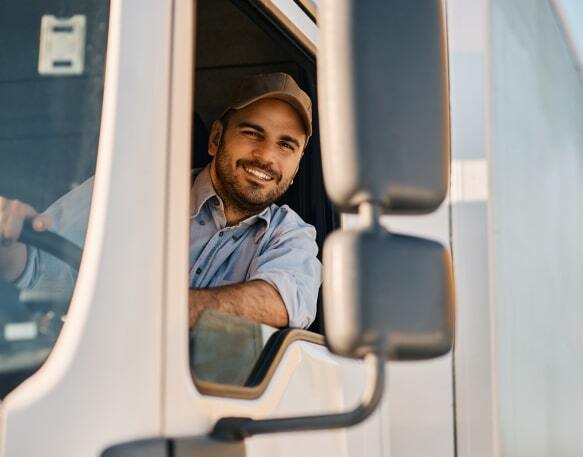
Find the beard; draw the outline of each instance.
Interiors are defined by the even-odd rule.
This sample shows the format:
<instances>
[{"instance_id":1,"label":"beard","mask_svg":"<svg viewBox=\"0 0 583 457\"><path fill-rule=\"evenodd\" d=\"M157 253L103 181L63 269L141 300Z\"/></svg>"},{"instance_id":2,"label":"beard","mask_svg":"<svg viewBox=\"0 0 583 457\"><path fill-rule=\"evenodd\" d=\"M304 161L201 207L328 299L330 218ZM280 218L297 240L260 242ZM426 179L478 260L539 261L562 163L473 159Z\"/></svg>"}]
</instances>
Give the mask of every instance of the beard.
<instances>
[{"instance_id":1,"label":"beard","mask_svg":"<svg viewBox=\"0 0 583 457\"><path fill-rule=\"evenodd\" d=\"M285 180L282 174L269 165L261 161L240 159L233 163L232 153L221 143L215 158L215 170L223 195L219 195L225 202L242 212L250 214L257 214L280 198L288 190L293 176ZM237 178L237 173L245 173L244 167L252 167L263 171L272 177L273 181L267 182L268 188L259 184L244 180L243 182Z\"/></svg>"}]
</instances>

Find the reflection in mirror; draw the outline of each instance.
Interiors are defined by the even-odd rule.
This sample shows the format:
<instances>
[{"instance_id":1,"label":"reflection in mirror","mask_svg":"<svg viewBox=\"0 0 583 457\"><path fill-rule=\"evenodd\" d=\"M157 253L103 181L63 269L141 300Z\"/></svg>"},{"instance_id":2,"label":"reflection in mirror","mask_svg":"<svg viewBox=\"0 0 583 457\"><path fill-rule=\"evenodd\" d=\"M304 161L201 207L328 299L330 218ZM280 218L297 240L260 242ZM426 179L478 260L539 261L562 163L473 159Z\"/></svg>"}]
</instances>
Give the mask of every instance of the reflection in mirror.
<instances>
[{"instance_id":1,"label":"reflection in mirror","mask_svg":"<svg viewBox=\"0 0 583 457\"><path fill-rule=\"evenodd\" d=\"M195 382L208 382L239 386L248 386L256 384L249 381L254 368L269 338L278 329L265 325L261 325L236 316L212 310L205 310L200 314L190 335L190 361L191 373Z\"/></svg>"}]
</instances>

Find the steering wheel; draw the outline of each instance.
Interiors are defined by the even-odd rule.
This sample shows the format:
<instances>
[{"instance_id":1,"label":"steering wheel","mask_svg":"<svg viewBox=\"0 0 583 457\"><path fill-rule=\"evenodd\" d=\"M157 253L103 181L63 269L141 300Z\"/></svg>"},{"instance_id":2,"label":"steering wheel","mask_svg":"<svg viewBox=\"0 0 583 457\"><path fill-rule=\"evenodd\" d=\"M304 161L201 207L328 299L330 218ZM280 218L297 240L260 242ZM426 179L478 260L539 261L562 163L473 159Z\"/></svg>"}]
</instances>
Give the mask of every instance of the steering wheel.
<instances>
[{"instance_id":1,"label":"steering wheel","mask_svg":"<svg viewBox=\"0 0 583 457\"><path fill-rule=\"evenodd\" d=\"M33 229L31 223L27 221L24 225L18 241L24 244L38 248L59 259L77 271L79 270L80 263L82 255L82 249L74 243L55 233L50 231L38 232Z\"/></svg>"}]
</instances>

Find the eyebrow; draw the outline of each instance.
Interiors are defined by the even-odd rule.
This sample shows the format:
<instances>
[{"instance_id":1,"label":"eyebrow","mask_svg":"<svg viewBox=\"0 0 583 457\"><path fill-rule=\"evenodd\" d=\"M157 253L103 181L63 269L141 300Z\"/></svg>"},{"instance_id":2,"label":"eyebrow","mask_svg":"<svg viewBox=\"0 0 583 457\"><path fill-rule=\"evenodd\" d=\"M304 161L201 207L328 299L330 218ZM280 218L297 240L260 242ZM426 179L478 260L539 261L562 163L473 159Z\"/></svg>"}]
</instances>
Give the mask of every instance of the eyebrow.
<instances>
[{"instance_id":1,"label":"eyebrow","mask_svg":"<svg viewBox=\"0 0 583 457\"><path fill-rule=\"evenodd\" d=\"M251 128L258 131L258 132L265 133L265 132L264 128L256 124L254 124L247 122L242 122L237 125L237 127L242 129L245 128ZM283 135L278 139L285 141L295 144L297 148L300 148L300 144L299 141L295 138L289 135Z\"/></svg>"},{"instance_id":2,"label":"eyebrow","mask_svg":"<svg viewBox=\"0 0 583 457\"><path fill-rule=\"evenodd\" d=\"M237 125L238 128L251 128L263 133L264 133L264 129L261 126L254 124L246 122L242 122Z\"/></svg>"}]
</instances>

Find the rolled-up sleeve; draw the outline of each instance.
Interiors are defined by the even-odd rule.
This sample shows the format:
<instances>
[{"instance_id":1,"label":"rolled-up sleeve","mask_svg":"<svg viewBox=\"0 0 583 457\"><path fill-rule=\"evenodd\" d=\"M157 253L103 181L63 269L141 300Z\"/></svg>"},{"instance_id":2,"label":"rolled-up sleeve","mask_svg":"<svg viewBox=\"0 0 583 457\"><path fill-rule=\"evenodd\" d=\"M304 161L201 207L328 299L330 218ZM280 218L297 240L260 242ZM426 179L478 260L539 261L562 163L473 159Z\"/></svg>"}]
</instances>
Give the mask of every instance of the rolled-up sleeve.
<instances>
[{"instance_id":1,"label":"rolled-up sleeve","mask_svg":"<svg viewBox=\"0 0 583 457\"><path fill-rule=\"evenodd\" d=\"M18 288L22 290L23 289L32 288L36 283L38 279L39 273L39 253L37 248L31 247L27 245L27 259L26 264L22 272L18 278L14 281L14 285Z\"/></svg>"},{"instance_id":2,"label":"rolled-up sleeve","mask_svg":"<svg viewBox=\"0 0 583 457\"><path fill-rule=\"evenodd\" d=\"M93 178L89 178L83 183L51 204L43 214L49 216L52 222L49 229L81 247L84 243L85 235L93 186ZM77 273L61 260L59 260L51 255L34 247L27 246L27 261L24 269L20 276L14 281L15 286L21 290L30 289L64 292L68 294L73 290Z\"/></svg>"},{"instance_id":3,"label":"rolled-up sleeve","mask_svg":"<svg viewBox=\"0 0 583 457\"><path fill-rule=\"evenodd\" d=\"M266 248L251 264L249 280L261 279L275 287L281 296L287 309L290 327L306 328L314 321L316 313L318 293L321 282L322 270L321 264L317 257L318 248L315 241L316 235L315 229L310 225L302 223L291 227L287 226L275 231Z\"/></svg>"}]
</instances>

